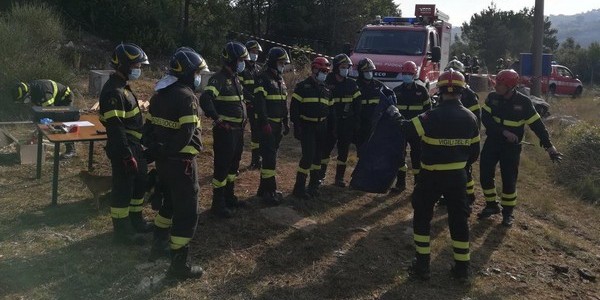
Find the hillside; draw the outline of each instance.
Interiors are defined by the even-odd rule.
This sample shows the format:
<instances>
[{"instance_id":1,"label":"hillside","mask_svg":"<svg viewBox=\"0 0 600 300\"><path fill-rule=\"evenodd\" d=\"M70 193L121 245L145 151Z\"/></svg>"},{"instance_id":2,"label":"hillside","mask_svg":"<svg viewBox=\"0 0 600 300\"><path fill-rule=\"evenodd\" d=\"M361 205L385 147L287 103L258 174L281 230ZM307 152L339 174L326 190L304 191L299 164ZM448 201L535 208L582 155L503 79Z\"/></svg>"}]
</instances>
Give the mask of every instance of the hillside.
<instances>
[{"instance_id":1,"label":"hillside","mask_svg":"<svg viewBox=\"0 0 600 300\"><path fill-rule=\"evenodd\" d=\"M597 30L589 30L600 28L600 9L596 9L587 12L573 15L552 15L548 16L552 24L552 27L558 30L557 36L559 43L571 37L583 47L586 47L593 42L600 42L600 35L598 35ZM462 27L458 24L453 24L451 42L452 44L457 33L459 37L462 33Z\"/></svg>"}]
</instances>

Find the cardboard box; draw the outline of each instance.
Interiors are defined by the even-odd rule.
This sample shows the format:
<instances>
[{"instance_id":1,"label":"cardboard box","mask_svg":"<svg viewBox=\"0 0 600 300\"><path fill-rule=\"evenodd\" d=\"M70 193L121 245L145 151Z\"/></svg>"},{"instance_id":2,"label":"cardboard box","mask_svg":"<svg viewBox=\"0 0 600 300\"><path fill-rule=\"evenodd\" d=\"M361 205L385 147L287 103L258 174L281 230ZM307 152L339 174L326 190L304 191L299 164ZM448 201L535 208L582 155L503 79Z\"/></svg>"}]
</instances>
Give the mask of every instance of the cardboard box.
<instances>
[{"instance_id":1,"label":"cardboard box","mask_svg":"<svg viewBox=\"0 0 600 300\"><path fill-rule=\"evenodd\" d=\"M23 144L19 143L17 147L20 159L21 164L36 164L37 162L37 149L38 145L36 144ZM45 160L45 146L46 145L42 144L42 162L46 161Z\"/></svg>"}]
</instances>

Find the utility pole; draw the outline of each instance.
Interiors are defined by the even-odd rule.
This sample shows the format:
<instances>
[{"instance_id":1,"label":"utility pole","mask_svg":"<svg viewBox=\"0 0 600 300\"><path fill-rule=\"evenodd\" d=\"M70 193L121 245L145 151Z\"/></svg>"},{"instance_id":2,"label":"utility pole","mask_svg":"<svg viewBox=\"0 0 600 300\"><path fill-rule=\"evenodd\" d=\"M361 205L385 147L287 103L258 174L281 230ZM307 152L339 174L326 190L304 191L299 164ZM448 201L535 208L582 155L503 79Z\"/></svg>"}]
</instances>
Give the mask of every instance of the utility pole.
<instances>
[{"instance_id":1,"label":"utility pole","mask_svg":"<svg viewBox=\"0 0 600 300\"><path fill-rule=\"evenodd\" d=\"M544 0L535 0L534 17L533 40L532 50L533 54L532 60L533 73L531 94L540 98L541 92L542 66L543 34L544 36Z\"/></svg>"}]
</instances>

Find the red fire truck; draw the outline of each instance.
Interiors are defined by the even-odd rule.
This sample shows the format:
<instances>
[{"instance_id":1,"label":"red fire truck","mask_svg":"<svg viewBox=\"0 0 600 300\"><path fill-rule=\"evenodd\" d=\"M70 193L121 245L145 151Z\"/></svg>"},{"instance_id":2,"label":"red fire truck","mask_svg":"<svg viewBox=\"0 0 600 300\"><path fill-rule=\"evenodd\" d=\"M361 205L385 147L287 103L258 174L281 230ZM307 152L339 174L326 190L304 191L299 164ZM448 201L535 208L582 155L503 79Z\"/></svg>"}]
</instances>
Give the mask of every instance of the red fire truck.
<instances>
[{"instance_id":1,"label":"red fire truck","mask_svg":"<svg viewBox=\"0 0 600 300\"><path fill-rule=\"evenodd\" d=\"M417 4L415 8L415 17L406 18L402 17L390 17L378 18L374 22L363 27L356 43L351 53L351 59L356 64L361 59L365 57L372 59L376 66L374 77L392 88L402 83L400 69L403 63L409 60L415 62L418 67L418 79L424 83L432 94L437 90L436 85L440 70L448 63L451 33L451 26L448 22L449 16L436 9L435 5L427 5Z\"/></svg>"}]
</instances>

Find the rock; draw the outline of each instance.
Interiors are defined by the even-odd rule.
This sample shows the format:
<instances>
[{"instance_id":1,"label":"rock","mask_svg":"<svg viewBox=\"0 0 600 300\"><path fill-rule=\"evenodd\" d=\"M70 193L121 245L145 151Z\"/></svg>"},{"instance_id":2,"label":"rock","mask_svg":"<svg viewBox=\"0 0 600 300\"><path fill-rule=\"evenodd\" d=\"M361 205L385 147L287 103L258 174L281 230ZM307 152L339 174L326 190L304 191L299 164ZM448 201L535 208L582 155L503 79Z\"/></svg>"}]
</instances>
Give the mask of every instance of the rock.
<instances>
[{"instance_id":1,"label":"rock","mask_svg":"<svg viewBox=\"0 0 600 300\"><path fill-rule=\"evenodd\" d=\"M583 268L579 268L578 271L578 273L580 276L582 278L589 281L594 282L596 281L597 276L590 271L590 270Z\"/></svg>"},{"instance_id":2,"label":"rock","mask_svg":"<svg viewBox=\"0 0 600 300\"><path fill-rule=\"evenodd\" d=\"M562 126L569 126L580 122L580 120L575 117L566 115L552 115L545 119L545 122L555 122Z\"/></svg>"},{"instance_id":3,"label":"rock","mask_svg":"<svg viewBox=\"0 0 600 300\"><path fill-rule=\"evenodd\" d=\"M555 272L560 274L563 273L568 273L569 268L568 267L568 266L552 264L549 265L552 266Z\"/></svg>"},{"instance_id":4,"label":"rock","mask_svg":"<svg viewBox=\"0 0 600 300\"><path fill-rule=\"evenodd\" d=\"M492 272L497 274L501 273L501 270L498 268L492 268L491 270Z\"/></svg>"}]
</instances>

